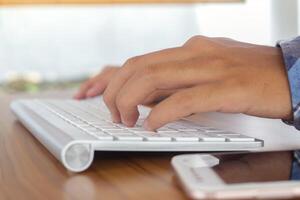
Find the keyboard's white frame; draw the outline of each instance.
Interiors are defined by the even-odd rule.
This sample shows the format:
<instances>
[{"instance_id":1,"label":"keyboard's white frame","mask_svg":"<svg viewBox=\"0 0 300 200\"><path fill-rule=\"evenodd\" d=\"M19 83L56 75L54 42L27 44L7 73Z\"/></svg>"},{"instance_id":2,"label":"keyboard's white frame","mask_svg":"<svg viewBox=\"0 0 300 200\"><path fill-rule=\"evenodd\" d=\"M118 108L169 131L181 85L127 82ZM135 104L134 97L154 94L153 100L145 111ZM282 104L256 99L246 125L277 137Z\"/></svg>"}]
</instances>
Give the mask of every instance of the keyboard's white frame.
<instances>
[{"instance_id":1,"label":"keyboard's white frame","mask_svg":"<svg viewBox=\"0 0 300 200\"><path fill-rule=\"evenodd\" d=\"M47 109L37 111L33 108L26 107L26 103L32 100L16 100L11 105L11 109L26 128L69 170L75 172L83 171L91 165L94 155L94 151L131 151L174 152L204 152L213 151L243 151L252 150L263 146L263 141L257 139L253 142L247 144L247 148L245 148L245 142L205 142L201 143L197 142L162 142L140 141L104 141L83 139L73 138L68 135L60 128L56 127L48 122L53 114ZM61 119L61 123L71 126ZM36 112L42 115L45 118L41 118Z\"/></svg>"}]
</instances>

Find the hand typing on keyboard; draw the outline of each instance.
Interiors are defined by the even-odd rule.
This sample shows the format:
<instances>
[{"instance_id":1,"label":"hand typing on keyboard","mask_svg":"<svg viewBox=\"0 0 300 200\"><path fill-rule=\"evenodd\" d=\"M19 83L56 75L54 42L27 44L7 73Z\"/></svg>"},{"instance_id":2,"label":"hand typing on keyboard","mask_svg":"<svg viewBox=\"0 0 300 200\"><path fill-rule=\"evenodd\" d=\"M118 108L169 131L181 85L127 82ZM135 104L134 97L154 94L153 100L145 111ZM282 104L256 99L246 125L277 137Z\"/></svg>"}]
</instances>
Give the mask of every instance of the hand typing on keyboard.
<instances>
[{"instance_id":1,"label":"hand typing on keyboard","mask_svg":"<svg viewBox=\"0 0 300 200\"><path fill-rule=\"evenodd\" d=\"M111 67L105 70L97 76L84 84L76 96L77 99L103 94L104 100L112 116L114 122L121 122L128 126L134 126L139 116L137 105L153 101L162 100L154 106L144 123L145 129L154 130L168 123L197 112L206 112L215 111L235 113L243 113L258 116L287 119L291 118L291 103L288 83L282 59L280 49L276 48L249 44L221 38L212 38L197 36L189 40L181 47L164 50L129 59L120 69Z\"/></svg>"},{"instance_id":2,"label":"hand typing on keyboard","mask_svg":"<svg viewBox=\"0 0 300 200\"><path fill-rule=\"evenodd\" d=\"M135 127L128 127L120 123L113 123L109 116L109 112L103 101L98 98L80 102L72 100L66 100L62 101L56 100L48 100L38 101L36 107L39 105L46 108L54 114L72 126L77 128L87 135L88 135L101 141L135 141L170 142L210 142L229 143L229 142L238 144L239 143L256 145L260 143L253 138L237 133L204 125L195 124L184 120L179 120L168 124L156 130L156 132L150 131L143 128L143 123L148 111L145 107L140 107L139 110L141 117L136 122Z\"/></svg>"},{"instance_id":3,"label":"hand typing on keyboard","mask_svg":"<svg viewBox=\"0 0 300 200\"><path fill-rule=\"evenodd\" d=\"M11 108L18 118L43 145L71 171L83 171L89 167L93 159L94 151L166 151L170 152L193 151L242 151L259 148L263 147L263 141L240 133L225 130L213 127L203 124L196 124L184 119L169 123L155 130L155 132L144 129L142 125L150 109L139 105L140 116L134 127L129 127L121 123L112 123L110 116L110 112L101 98L91 98L85 101L81 101L66 99L62 100L58 99L52 99L16 100L11 104Z\"/></svg>"}]
</instances>

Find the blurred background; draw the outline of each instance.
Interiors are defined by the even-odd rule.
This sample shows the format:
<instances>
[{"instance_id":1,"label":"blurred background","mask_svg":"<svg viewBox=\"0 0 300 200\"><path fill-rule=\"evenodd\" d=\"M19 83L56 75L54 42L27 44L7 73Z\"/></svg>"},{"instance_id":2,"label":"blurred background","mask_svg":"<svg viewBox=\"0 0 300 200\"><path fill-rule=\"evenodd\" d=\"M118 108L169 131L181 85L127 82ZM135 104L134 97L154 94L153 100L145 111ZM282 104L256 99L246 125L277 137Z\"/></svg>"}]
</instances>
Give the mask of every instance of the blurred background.
<instances>
[{"instance_id":1,"label":"blurred background","mask_svg":"<svg viewBox=\"0 0 300 200\"><path fill-rule=\"evenodd\" d=\"M238 40L267 45L275 45L278 40L290 38L298 35L299 29L298 0L0 0L0 93L31 92L31 93L53 89L75 88L82 81L98 72L107 64L121 65L127 58L153 51L181 45L193 35L199 35L228 37Z\"/></svg>"}]
</instances>

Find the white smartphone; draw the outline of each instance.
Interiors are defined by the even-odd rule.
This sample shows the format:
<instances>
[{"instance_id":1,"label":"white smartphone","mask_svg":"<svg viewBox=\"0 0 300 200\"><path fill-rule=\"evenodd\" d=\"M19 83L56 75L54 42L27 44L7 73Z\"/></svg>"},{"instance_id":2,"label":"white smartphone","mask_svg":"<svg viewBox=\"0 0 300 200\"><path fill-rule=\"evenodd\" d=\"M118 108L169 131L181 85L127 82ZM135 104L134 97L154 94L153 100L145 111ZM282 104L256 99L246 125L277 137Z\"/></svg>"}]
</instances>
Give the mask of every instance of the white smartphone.
<instances>
[{"instance_id":1,"label":"white smartphone","mask_svg":"<svg viewBox=\"0 0 300 200\"><path fill-rule=\"evenodd\" d=\"M180 183L183 187L189 197L193 199L253 199L251 198L260 199L285 199L299 197L300 195L300 181L288 181L266 182L246 182L242 180L238 183L236 179L232 184L230 180L223 180L214 169L215 166L223 164L218 158L210 154L185 154L173 157L171 162Z\"/></svg>"}]
</instances>

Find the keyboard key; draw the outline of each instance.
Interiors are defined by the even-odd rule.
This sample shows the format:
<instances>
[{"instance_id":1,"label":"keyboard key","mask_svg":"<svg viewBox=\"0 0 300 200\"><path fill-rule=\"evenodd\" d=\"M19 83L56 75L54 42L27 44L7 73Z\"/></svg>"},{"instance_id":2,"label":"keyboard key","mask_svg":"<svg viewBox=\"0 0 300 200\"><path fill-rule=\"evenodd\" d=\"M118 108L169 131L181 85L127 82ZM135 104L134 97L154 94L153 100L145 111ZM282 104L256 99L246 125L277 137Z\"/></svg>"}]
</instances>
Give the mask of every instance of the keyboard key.
<instances>
[{"instance_id":1,"label":"keyboard key","mask_svg":"<svg viewBox=\"0 0 300 200\"><path fill-rule=\"evenodd\" d=\"M189 132L191 133L183 132L185 133L181 132L175 132L171 133L162 133L161 135L165 136L169 136L170 137L174 140L180 142L198 142L199 140L198 134L197 136L196 134Z\"/></svg>"},{"instance_id":2,"label":"keyboard key","mask_svg":"<svg viewBox=\"0 0 300 200\"><path fill-rule=\"evenodd\" d=\"M103 126L98 128L100 128L100 129L104 131L115 130L124 130L119 127L115 126Z\"/></svg>"},{"instance_id":3,"label":"keyboard key","mask_svg":"<svg viewBox=\"0 0 300 200\"><path fill-rule=\"evenodd\" d=\"M105 132L113 136L116 140L129 141L142 141L143 139L144 138L138 135L134 135L136 134L129 132L125 130L109 130Z\"/></svg>"},{"instance_id":4,"label":"keyboard key","mask_svg":"<svg viewBox=\"0 0 300 200\"><path fill-rule=\"evenodd\" d=\"M136 127L128 128L129 127L125 128L126 130L134 132L134 131L138 132L139 130L141 132L146 131L144 128L140 127Z\"/></svg>"},{"instance_id":5,"label":"keyboard key","mask_svg":"<svg viewBox=\"0 0 300 200\"><path fill-rule=\"evenodd\" d=\"M136 134L143 133L147 134L151 134L156 133L156 132L144 130L132 130L134 131L130 131Z\"/></svg>"},{"instance_id":6,"label":"keyboard key","mask_svg":"<svg viewBox=\"0 0 300 200\"><path fill-rule=\"evenodd\" d=\"M188 132L194 132L199 131L197 129L187 128L181 128L176 130L179 130L177 131Z\"/></svg>"},{"instance_id":7,"label":"keyboard key","mask_svg":"<svg viewBox=\"0 0 300 200\"><path fill-rule=\"evenodd\" d=\"M225 131L220 129L209 127L203 127L198 129L208 133L213 132L223 132Z\"/></svg>"},{"instance_id":8,"label":"keyboard key","mask_svg":"<svg viewBox=\"0 0 300 200\"><path fill-rule=\"evenodd\" d=\"M117 126L123 129L127 129L128 127L126 125L122 124L114 124Z\"/></svg>"},{"instance_id":9,"label":"keyboard key","mask_svg":"<svg viewBox=\"0 0 300 200\"><path fill-rule=\"evenodd\" d=\"M126 130L106 130L105 132L112 135L120 135L118 134L127 135L135 135L135 134Z\"/></svg>"},{"instance_id":10,"label":"keyboard key","mask_svg":"<svg viewBox=\"0 0 300 200\"><path fill-rule=\"evenodd\" d=\"M121 135L114 136L117 140L124 141L143 141L143 137L141 137L133 135L123 135L119 134Z\"/></svg>"},{"instance_id":11,"label":"keyboard key","mask_svg":"<svg viewBox=\"0 0 300 200\"><path fill-rule=\"evenodd\" d=\"M199 131L197 134L200 138L201 141L208 142L225 142L226 140L226 138L221 136L209 133L201 133L203 132L199 133Z\"/></svg>"},{"instance_id":12,"label":"keyboard key","mask_svg":"<svg viewBox=\"0 0 300 200\"><path fill-rule=\"evenodd\" d=\"M75 126L82 127L90 127L90 125L86 123L81 121L80 122L68 121L74 124Z\"/></svg>"},{"instance_id":13,"label":"keyboard key","mask_svg":"<svg viewBox=\"0 0 300 200\"><path fill-rule=\"evenodd\" d=\"M172 123L168 124L165 126L172 129L177 129L175 130L179 129L182 129L187 128L187 127L181 124L177 123Z\"/></svg>"},{"instance_id":14,"label":"keyboard key","mask_svg":"<svg viewBox=\"0 0 300 200\"><path fill-rule=\"evenodd\" d=\"M82 127L83 130L87 132L99 132L102 131L94 127Z\"/></svg>"},{"instance_id":15,"label":"keyboard key","mask_svg":"<svg viewBox=\"0 0 300 200\"><path fill-rule=\"evenodd\" d=\"M105 122L98 122L96 123L91 123L90 125L97 127L110 126L112 125Z\"/></svg>"},{"instance_id":16,"label":"keyboard key","mask_svg":"<svg viewBox=\"0 0 300 200\"><path fill-rule=\"evenodd\" d=\"M163 128L165 127L161 128L160 128L155 131L158 133L167 133L178 132L178 131L173 129L167 128Z\"/></svg>"},{"instance_id":17,"label":"keyboard key","mask_svg":"<svg viewBox=\"0 0 300 200\"><path fill-rule=\"evenodd\" d=\"M100 140L111 141L115 138L114 137L110 135L103 133L98 133L100 132L96 133L93 133L94 136Z\"/></svg>"},{"instance_id":18,"label":"keyboard key","mask_svg":"<svg viewBox=\"0 0 300 200\"><path fill-rule=\"evenodd\" d=\"M86 123L77 123L75 125L81 128L89 128L89 127L94 127ZM94 128L95 128L95 127Z\"/></svg>"},{"instance_id":19,"label":"keyboard key","mask_svg":"<svg viewBox=\"0 0 300 200\"><path fill-rule=\"evenodd\" d=\"M145 118L141 117L138 119L134 127L127 127L123 124L118 124L111 121L110 113L104 102L93 99L85 101L67 100L51 100L40 103L46 106L54 113L69 124L77 128L80 128L82 133L96 138L100 141L126 141L136 142L144 141L147 142L170 142L174 143L179 142L200 142L198 143L209 142L255 142L254 138L249 137L239 134L204 125L199 125L185 120L181 120L170 123L156 130L156 132L144 130L143 125Z\"/></svg>"},{"instance_id":20,"label":"keyboard key","mask_svg":"<svg viewBox=\"0 0 300 200\"><path fill-rule=\"evenodd\" d=\"M144 140L148 141L157 142L164 142L171 141L172 139L171 137L167 136L154 132L150 133L145 133L142 132L135 134L141 136L145 139Z\"/></svg>"},{"instance_id":21,"label":"keyboard key","mask_svg":"<svg viewBox=\"0 0 300 200\"><path fill-rule=\"evenodd\" d=\"M232 142L248 142L255 141L255 139L254 138L243 135L236 133L230 132L226 132L228 133L218 134L218 136L226 137L225 138Z\"/></svg>"}]
</instances>

